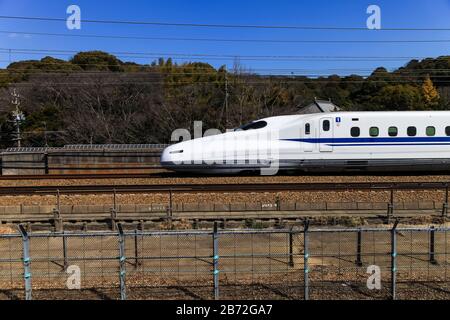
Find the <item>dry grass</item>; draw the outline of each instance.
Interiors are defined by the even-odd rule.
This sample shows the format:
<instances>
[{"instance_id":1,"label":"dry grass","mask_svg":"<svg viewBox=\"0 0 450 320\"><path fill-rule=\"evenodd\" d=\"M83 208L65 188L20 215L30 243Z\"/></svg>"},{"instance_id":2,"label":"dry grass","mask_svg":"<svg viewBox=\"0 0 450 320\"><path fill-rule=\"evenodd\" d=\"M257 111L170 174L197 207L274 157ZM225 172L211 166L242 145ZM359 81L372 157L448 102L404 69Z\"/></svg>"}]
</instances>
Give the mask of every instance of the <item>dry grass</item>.
<instances>
[{"instance_id":1,"label":"dry grass","mask_svg":"<svg viewBox=\"0 0 450 320\"><path fill-rule=\"evenodd\" d=\"M17 233L17 229L15 227L6 225L4 226L0 226L0 234L12 234Z\"/></svg>"},{"instance_id":2,"label":"dry grass","mask_svg":"<svg viewBox=\"0 0 450 320\"><path fill-rule=\"evenodd\" d=\"M274 204L277 200L289 202L315 203L320 202L389 202L389 192L385 191L333 191L329 192L309 191L303 191L301 192L288 192L230 193L174 193L172 199L174 204L189 203L259 203ZM0 206L35 205L56 205L57 200L56 196L46 195L36 195L32 196L0 196ZM170 201L168 194L162 193L154 193L150 194L141 193L137 194L118 194L116 200L118 204L166 204ZM60 205L100 205L113 203L113 195L96 195L76 194L74 195L62 195L60 198ZM435 191L416 191L396 191L394 197L395 201L434 201L443 202L444 198L444 192L439 190Z\"/></svg>"}]
</instances>

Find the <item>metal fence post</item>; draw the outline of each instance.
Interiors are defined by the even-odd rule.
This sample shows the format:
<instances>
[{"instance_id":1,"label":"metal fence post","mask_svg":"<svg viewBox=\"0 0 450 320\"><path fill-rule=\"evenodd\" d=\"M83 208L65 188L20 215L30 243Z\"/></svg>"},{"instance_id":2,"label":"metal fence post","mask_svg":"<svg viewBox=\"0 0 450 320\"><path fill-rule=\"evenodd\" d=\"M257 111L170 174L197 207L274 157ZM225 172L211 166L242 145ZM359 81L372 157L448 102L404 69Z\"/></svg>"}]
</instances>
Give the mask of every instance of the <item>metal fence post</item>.
<instances>
[{"instance_id":1,"label":"metal fence post","mask_svg":"<svg viewBox=\"0 0 450 320\"><path fill-rule=\"evenodd\" d=\"M445 197L443 205L442 213L442 217L446 217L448 214L448 207L449 193L449 189L448 185L446 185L445 192Z\"/></svg>"},{"instance_id":2,"label":"metal fence post","mask_svg":"<svg viewBox=\"0 0 450 320\"><path fill-rule=\"evenodd\" d=\"M126 267L125 246L125 238L121 224L118 224L117 226L119 233L118 238L119 236L119 268L120 266L119 274L120 290L120 294L121 300L125 300L127 299L126 292Z\"/></svg>"},{"instance_id":3,"label":"metal fence post","mask_svg":"<svg viewBox=\"0 0 450 320\"><path fill-rule=\"evenodd\" d=\"M305 300L309 300L309 267L308 263L309 255L309 241L308 236L309 220L306 220L304 226L304 298Z\"/></svg>"},{"instance_id":4,"label":"metal fence post","mask_svg":"<svg viewBox=\"0 0 450 320\"><path fill-rule=\"evenodd\" d=\"M49 165L48 156L48 152L45 152L44 155L44 171L47 176L49 173Z\"/></svg>"},{"instance_id":5,"label":"metal fence post","mask_svg":"<svg viewBox=\"0 0 450 320\"><path fill-rule=\"evenodd\" d=\"M139 255L138 237L138 231L139 230L135 229L134 234L134 242L135 260L135 269L137 269L140 264Z\"/></svg>"},{"instance_id":6,"label":"metal fence post","mask_svg":"<svg viewBox=\"0 0 450 320\"><path fill-rule=\"evenodd\" d=\"M22 237L23 247L23 254L22 258L24 270L24 275L23 273L24 278L25 290L25 299L28 300L32 300L32 287L31 276L32 278L31 269L31 264L29 240L29 236L23 225L19 225L18 227Z\"/></svg>"},{"instance_id":7,"label":"metal fence post","mask_svg":"<svg viewBox=\"0 0 450 320\"><path fill-rule=\"evenodd\" d=\"M430 237L429 256L429 262L432 264L437 264L437 260L435 258L435 230L434 226L431 226L430 231Z\"/></svg>"},{"instance_id":8,"label":"metal fence post","mask_svg":"<svg viewBox=\"0 0 450 320\"><path fill-rule=\"evenodd\" d=\"M60 193L59 189L57 189L56 200L56 208L53 209L53 225L55 229L55 231L62 231L63 229L63 220L61 216L60 199Z\"/></svg>"},{"instance_id":9,"label":"metal fence post","mask_svg":"<svg viewBox=\"0 0 450 320\"><path fill-rule=\"evenodd\" d=\"M63 229L63 221L59 210L55 208L53 210L53 225L54 229L56 232L64 230Z\"/></svg>"},{"instance_id":10,"label":"metal fence post","mask_svg":"<svg viewBox=\"0 0 450 320\"><path fill-rule=\"evenodd\" d=\"M58 188L57 191L57 209L60 213L60 192Z\"/></svg>"},{"instance_id":11,"label":"metal fence post","mask_svg":"<svg viewBox=\"0 0 450 320\"><path fill-rule=\"evenodd\" d=\"M391 296L392 300L396 300L396 284L397 264L397 233L396 229L398 224L398 220L396 220L391 230Z\"/></svg>"},{"instance_id":12,"label":"metal fence post","mask_svg":"<svg viewBox=\"0 0 450 320\"><path fill-rule=\"evenodd\" d=\"M169 216L172 217L173 215L173 193L171 188L169 191Z\"/></svg>"},{"instance_id":13,"label":"metal fence post","mask_svg":"<svg viewBox=\"0 0 450 320\"><path fill-rule=\"evenodd\" d=\"M293 238L293 227L291 227L289 233L289 265L290 267L294 267L293 246L294 239Z\"/></svg>"},{"instance_id":14,"label":"metal fence post","mask_svg":"<svg viewBox=\"0 0 450 320\"><path fill-rule=\"evenodd\" d=\"M219 300L219 270L218 266L219 260L219 255L218 238L219 240L218 233L218 223L214 221L213 238L213 270L214 292L214 296L215 300Z\"/></svg>"},{"instance_id":15,"label":"metal fence post","mask_svg":"<svg viewBox=\"0 0 450 320\"><path fill-rule=\"evenodd\" d=\"M359 229L357 233L357 251L356 260L355 262L358 267L360 267L363 265L362 260L362 254L361 256L362 250L362 231Z\"/></svg>"},{"instance_id":16,"label":"metal fence post","mask_svg":"<svg viewBox=\"0 0 450 320\"><path fill-rule=\"evenodd\" d=\"M65 234L65 231L62 232L63 248L63 267L64 271L67 270L68 266L67 246L67 238Z\"/></svg>"},{"instance_id":17,"label":"metal fence post","mask_svg":"<svg viewBox=\"0 0 450 320\"><path fill-rule=\"evenodd\" d=\"M390 201L388 205L387 220L388 220L387 222L389 223L392 216L393 216L394 212L394 191L393 187L390 191Z\"/></svg>"},{"instance_id":18,"label":"metal fence post","mask_svg":"<svg viewBox=\"0 0 450 320\"><path fill-rule=\"evenodd\" d=\"M110 217L111 230L114 231L116 231L116 223L117 215L116 198L116 189L113 189L113 207L111 208Z\"/></svg>"}]
</instances>

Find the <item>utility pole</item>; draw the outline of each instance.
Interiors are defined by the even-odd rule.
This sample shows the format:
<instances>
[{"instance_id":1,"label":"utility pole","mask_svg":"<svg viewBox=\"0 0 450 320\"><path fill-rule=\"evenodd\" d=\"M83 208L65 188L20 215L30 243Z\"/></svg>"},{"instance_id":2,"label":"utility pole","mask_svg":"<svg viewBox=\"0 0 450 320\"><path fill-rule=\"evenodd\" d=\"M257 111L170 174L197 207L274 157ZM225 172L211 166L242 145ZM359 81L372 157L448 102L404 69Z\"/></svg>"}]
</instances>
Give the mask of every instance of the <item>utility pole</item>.
<instances>
[{"instance_id":1,"label":"utility pole","mask_svg":"<svg viewBox=\"0 0 450 320\"><path fill-rule=\"evenodd\" d=\"M15 139L13 140L17 141L17 147L21 147L21 139L22 141L20 127L21 122L25 120L25 117L23 113L20 109L20 95L16 92L15 88L12 93L12 98L11 103L15 106L15 110L12 113L14 119L13 122L16 128Z\"/></svg>"},{"instance_id":2,"label":"utility pole","mask_svg":"<svg viewBox=\"0 0 450 320\"><path fill-rule=\"evenodd\" d=\"M228 82L227 69L225 69L225 111L226 121L225 125L227 128L229 124L228 113L228 99L229 95L228 90Z\"/></svg>"},{"instance_id":3,"label":"utility pole","mask_svg":"<svg viewBox=\"0 0 450 320\"><path fill-rule=\"evenodd\" d=\"M43 121L44 127L44 135L45 143L45 147L48 148L47 130L47 122L45 121Z\"/></svg>"}]
</instances>

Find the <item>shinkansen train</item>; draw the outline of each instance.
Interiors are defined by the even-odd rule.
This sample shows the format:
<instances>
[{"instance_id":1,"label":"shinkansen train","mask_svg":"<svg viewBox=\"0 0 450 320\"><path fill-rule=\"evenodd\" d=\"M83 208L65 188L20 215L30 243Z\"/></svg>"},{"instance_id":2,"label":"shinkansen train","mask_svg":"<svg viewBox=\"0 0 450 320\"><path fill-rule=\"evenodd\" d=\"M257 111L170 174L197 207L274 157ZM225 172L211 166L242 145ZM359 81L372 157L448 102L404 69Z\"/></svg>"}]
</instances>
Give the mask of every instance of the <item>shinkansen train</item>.
<instances>
[{"instance_id":1,"label":"shinkansen train","mask_svg":"<svg viewBox=\"0 0 450 320\"><path fill-rule=\"evenodd\" d=\"M237 173L245 171L265 170L272 169L276 171L288 170L319 171L397 171L415 171L450 170L450 111L401 111L397 112L340 112L272 117L258 120L223 134L209 136L173 144L164 150L161 157L162 167L177 171L205 173Z\"/></svg>"}]
</instances>

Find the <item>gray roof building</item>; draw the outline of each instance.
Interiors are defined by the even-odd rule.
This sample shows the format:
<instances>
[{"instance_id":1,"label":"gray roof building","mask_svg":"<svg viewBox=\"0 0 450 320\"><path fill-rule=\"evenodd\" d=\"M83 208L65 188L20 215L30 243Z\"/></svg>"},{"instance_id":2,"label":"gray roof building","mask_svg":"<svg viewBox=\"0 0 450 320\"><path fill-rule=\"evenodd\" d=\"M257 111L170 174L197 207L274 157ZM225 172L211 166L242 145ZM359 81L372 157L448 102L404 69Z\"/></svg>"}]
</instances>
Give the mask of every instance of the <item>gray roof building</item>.
<instances>
[{"instance_id":1,"label":"gray roof building","mask_svg":"<svg viewBox=\"0 0 450 320\"><path fill-rule=\"evenodd\" d=\"M340 108L331 102L331 100L321 100L315 99L314 102L302 108L298 111L298 114L304 114L321 113L325 113L332 112L341 111L341 108Z\"/></svg>"}]
</instances>

